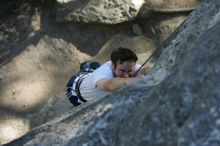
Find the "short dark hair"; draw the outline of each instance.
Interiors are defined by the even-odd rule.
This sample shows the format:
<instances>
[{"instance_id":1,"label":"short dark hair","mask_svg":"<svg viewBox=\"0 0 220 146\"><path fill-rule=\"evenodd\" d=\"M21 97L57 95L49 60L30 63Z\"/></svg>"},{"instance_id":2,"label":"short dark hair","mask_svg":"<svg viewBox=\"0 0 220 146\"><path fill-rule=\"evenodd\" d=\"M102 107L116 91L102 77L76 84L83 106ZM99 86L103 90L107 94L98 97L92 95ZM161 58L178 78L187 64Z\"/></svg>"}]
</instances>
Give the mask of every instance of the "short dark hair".
<instances>
[{"instance_id":1,"label":"short dark hair","mask_svg":"<svg viewBox=\"0 0 220 146\"><path fill-rule=\"evenodd\" d=\"M114 49L111 55L111 60L114 65L116 65L119 60L119 63L123 63L125 61L132 61L136 62L138 59L137 55L130 49L123 47L118 47L120 48L116 48L115 51Z\"/></svg>"}]
</instances>

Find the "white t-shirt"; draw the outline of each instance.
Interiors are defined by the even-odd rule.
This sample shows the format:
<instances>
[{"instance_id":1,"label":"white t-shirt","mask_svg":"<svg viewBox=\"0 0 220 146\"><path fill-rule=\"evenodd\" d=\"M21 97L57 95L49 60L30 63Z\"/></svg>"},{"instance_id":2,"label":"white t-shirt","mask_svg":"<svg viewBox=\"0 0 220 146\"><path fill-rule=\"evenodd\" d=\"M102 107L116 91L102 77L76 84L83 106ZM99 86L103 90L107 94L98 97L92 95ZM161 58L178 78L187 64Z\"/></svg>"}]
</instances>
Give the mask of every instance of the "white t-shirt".
<instances>
[{"instance_id":1,"label":"white t-shirt","mask_svg":"<svg viewBox=\"0 0 220 146\"><path fill-rule=\"evenodd\" d=\"M82 82L80 86L80 91L81 95L84 99L89 100L96 98L102 97L110 93L109 91L105 91L100 89L101 88L96 87L96 85L97 81L104 78L108 78L110 79L114 78L113 73L112 67L112 63L110 60L102 65L92 73L85 78ZM141 66L140 64L136 64L135 69L136 70Z\"/></svg>"}]
</instances>

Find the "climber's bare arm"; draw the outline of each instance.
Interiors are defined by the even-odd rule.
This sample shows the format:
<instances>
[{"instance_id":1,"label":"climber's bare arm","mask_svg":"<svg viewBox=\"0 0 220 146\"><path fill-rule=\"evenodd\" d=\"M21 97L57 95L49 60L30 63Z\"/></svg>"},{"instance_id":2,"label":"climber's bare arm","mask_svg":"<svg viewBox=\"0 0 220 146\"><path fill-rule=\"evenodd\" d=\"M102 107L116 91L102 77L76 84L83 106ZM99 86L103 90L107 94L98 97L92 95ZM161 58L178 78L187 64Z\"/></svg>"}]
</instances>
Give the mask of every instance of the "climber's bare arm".
<instances>
[{"instance_id":1,"label":"climber's bare arm","mask_svg":"<svg viewBox=\"0 0 220 146\"><path fill-rule=\"evenodd\" d=\"M98 80L96 84L97 87L103 90L108 91L114 91L123 87L139 79L140 77L124 78L118 77L114 77L116 78L110 79L106 78Z\"/></svg>"}]
</instances>

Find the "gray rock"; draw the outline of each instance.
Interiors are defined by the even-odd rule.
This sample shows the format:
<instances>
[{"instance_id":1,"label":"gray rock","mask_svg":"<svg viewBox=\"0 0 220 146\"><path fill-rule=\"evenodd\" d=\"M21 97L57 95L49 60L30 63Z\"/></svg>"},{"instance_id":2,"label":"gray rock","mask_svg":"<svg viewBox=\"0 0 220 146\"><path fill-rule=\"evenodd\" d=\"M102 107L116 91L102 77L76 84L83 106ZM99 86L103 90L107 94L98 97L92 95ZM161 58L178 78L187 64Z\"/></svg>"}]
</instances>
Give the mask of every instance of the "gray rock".
<instances>
[{"instance_id":1,"label":"gray rock","mask_svg":"<svg viewBox=\"0 0 220 146\"><path fill-rule=\"evenodd\" d=\"M165 49L162 53L155 66L151 72L155 75L156 75L158 71L156 70L161 70L159 69L164 68L164 73L168 75L169 75L170 71L181 62L184 61L182 57L192 51L190 45L194 43L197 38L204 33L205 33L206 30L210 28L210 26L219 14L219 3L217 2L204 2L198 9L189 15L189 17L176 32L172 34L172 38ZM158 82L162 81L158 78L156 78L156 81ZM209 11L206 10L209 9Z\"/></svg>"},{"instance_id":2,"label":"gray rock","mask_svg":"<svg viewBox=\"0 0 220 146\"><path fill-rule=\"evenodd\" d=\"M100 0L73 0L69 1L57 1L58 3L56 9L56 21L59 22L73 22L92 23L113 24L121 23L135 19L139 11L139 10L144 3L144 0L135 1L133 0L119 0L121 1L116 0L112 1L104 0L100 1Z\"/></svg>"}]
</instances>

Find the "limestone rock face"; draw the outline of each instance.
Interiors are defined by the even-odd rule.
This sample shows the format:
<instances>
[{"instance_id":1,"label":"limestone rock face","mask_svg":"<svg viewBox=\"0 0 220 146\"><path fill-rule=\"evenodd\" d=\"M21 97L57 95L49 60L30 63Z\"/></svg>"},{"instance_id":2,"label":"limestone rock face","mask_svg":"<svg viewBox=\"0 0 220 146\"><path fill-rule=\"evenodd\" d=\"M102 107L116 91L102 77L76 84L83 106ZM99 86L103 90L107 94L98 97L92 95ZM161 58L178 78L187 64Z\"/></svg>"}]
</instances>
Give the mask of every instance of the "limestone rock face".
<instances>
[{"instance_id":1,"label":"limestone rock face","mask_svg":"<svg viewBox=\"0 0 220 146\"><path fill-rule=\"evenodd\" d=\"M220 125L220 90L220 80L219 76L220 72L220 41L220 1L207 1L191 14L173 37L173 39L163 51L158 61L148 75L139 81L101 99L85 104L78 108L72 110L60 117L54 120L34 129L24 136L6 145L11 146L23 145L25 146L32 145L52 145L56 146L65 145L100 146L106 145L117 146L125 146L132 145L144 146L148 145L156 146L160 145L165 146L184 146L188 145L211 146L219 145Z\"/></svg>"},{"instance_id":2,"label":"limestone rock face","mask_svg":"<svg viewBox=\"0 0 220 146\"><path fill-rule=\"evenodd\" d=\"M139 11L139 10L144 3L144 0L119 0L121 1L115 0L111 1L105 0L99 1L101 0L77 0L61 1L57 0L58 4L56 10L56 20L59 22L68 21L66 22L76 21L74 22L93 23L100 23L111 24L115 24L127 21L132 20L136 17Z\"/></svg>"}]
</instances>

